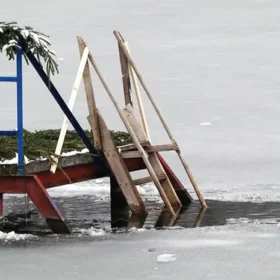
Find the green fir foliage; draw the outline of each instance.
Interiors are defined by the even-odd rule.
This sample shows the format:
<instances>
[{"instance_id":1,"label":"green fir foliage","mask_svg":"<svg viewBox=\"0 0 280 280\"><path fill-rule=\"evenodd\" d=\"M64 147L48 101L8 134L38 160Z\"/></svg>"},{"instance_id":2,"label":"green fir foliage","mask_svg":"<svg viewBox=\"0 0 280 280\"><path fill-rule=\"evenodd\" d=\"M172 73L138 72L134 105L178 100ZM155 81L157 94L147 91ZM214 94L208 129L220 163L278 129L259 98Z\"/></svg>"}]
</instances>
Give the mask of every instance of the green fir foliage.
<instances>
[{"instance_id":1,"label":"green fir foliage","mask_svg":"<svg viewBox=\"0 0 280 280\"><path fill-rule=\"evenodd\" d=\"M14 60L18 49L21 49L20 42L24 43L23 54L28 65L28 60L26 56L26 52L32 52L41 64L43 59L46 66L46 71L49 77L57 72L58 74L58 65L54 58L56 53L50 49L51 44L49 40L48 41L48 36L40 32L36 31L31 27L27 26L20 27L16 22L0 22L0 51L5 54L9 60Z\"/></svg>"},{"instance_id":2,"label":"green fir foliage","mask_svg":"<svg viewBox=\"0 0 280 280\"><path fill-rule=\"evenodd\" d=\"M39 159L41 157L48 157L54 154L57 142L59 136L60 130L53 130L49 129L40 131L30 132L26 130L24 132L24 153L27 158L31 160ZM6 136L0 136L0 160L9 159L14 158L17 151L17 144L16 137ZM78 135L75 131L68 131L66 135L65 140L63 147L63 152L80 151L85 148L85 147ZM117 147L118 146L125 145L131 143L131 139L128 133L124 132L116 131L111 131L111 135ZM85 132L88 137L92 140L92 135L91 131L86 130Z\"/></svg>"}]
</instances>

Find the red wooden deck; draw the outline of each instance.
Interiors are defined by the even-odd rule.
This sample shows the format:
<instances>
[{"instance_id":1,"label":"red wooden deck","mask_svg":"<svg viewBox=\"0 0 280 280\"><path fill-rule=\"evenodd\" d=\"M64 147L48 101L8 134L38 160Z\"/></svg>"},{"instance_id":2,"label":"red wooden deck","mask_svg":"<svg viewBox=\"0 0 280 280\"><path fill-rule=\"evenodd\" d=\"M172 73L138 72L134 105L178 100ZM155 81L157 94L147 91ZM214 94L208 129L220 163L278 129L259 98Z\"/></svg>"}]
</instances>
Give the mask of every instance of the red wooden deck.
<instances>
[{"instance_id":1,"label":"red wooden deck","mask_svg":"<svg viewBox=\"0 0 280 280\"><path fill-rule=\"evenodd\" d=\"M85 163L63 167L63 171L59 168L54 175L48 170L39 171L23 176L8 175L0 176L0 216L3 216L3 200L2 198L4 193L24 194L26 193L30 197L34 204L43 215L44 216L49 227L56 233L69 233L70 231L65 222L65 220L59 210L52 201L46 190L46 189L50 188L83 181L105 177L109 175L100 170L93 162ZM192 200L192 199L182 184L162 157L158 153L158 156L175 190L183 205L189 204ZM142 158L133 158L129 159L124 159L129 171L134 171L141 170L146 168L143 162Z\"/></svg>"}]
</instances>

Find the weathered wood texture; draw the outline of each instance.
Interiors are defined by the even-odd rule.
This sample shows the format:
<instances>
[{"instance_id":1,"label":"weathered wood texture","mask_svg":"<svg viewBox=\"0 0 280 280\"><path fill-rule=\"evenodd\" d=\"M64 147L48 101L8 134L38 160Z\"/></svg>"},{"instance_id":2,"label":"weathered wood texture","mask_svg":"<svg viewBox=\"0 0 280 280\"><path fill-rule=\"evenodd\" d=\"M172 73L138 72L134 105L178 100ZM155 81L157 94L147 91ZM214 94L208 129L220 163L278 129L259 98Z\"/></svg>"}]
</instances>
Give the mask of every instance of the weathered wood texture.
<instances>
[{"instance_id":1,"label":"weathered wood texture","mask_svg":"<svg viewBox=\"0 0 280 280\"><path fill-rule=\"evenodd\" d=\"M126 118L126 117L116 100L113 95L112 92L106 82L104 78L100 72L98 67L95 61L91 55L89 53L89 59L99 78L101 82L109 96L125 126L132 139L141 155L144 162L147 167L148 171L153 178L153 180L164 202L172 215L176 215L163 189L162 188L160 183L149 161L148 157L141 144L138 140L137 136L135 134L133 129ZM118 154L120 158L122 157ZM103 149L104 151L104 146Z\"/></svg>"},{"instance_id":2,"label":"weathered wood texture","mask_svg":"<svg viewBox=\"0 0 280 280\"><path fill-rule=\"evenodd\" d=\"M181 208L181 203L177 195L162 166L155 153L147 153L145 148L143 148L144 152L138 151L142 158L147 157L150 166L146 165L149 172L151 176L152 180L160 191L160 192L164 193L167 198L168 202L164 201L166 205L170 204L174 213L180 206ZM123 111L127 120L135 133L138 141L147 141L146 135L144 131L136 117L133 108L128 104ZM167 199L164 197L163 195L163 199Z\"/></svg>"},{"instance_id":3,"label":"weathered wood texture","mask_svg":"<svg viewBox=\"0 0 280 280\"><path fill-rule=\"evenodd\" d=\"M128 62L129 66L129 69L130 75L134 89L137 100L138 105L140 113L142 125L148 140L151 141L151 139L149 131L145 113L140 90L138 84L138 83L134 70ZM127 42L124 42L126 48L128 52L129 54L130 52L130 50ZM120 49L120 46L119 47Z\"/></svg>"},{"instance_id":4,"label":"weathered wood texture","mask_svg":"<svg viewBox=\"0 0 280 280\"><path fill-rule=\"evenodd\" d=\"M96 103L94 95L94 92L92 84L90 70L88 60L85 66L83 74L83 78L86 95L87 102L88 106L88 109L91 121L90 120L95 147L98 151L102 149L100 135L98 123L97 118L98 118L97 114ZM78 42L80 54L81 58L86 46L86 45L82 38L78 37Z\"/></svg>"},{"instance_id":5,"label":"weathered wood texture","mask_svg":"<svg viewBox=\"0 0 280 280\"><path fill-rule=\"evenodd\" d=\"M109 131L100 113L98 113L99 121L100 132L103 150L104 154L109 166L117 181L126 199L132 213L137 214L146 214L147 212L144 204L141 197L137 190L135 185L123 160L118 152L116 147L114 144Z\"/></svg>"},{"instance_id":6,"label":"weathered wood texture","mask_svg":"<svg viewBox=\"0 0 280 280\"><path fill-rule=\"evenodd\" d=\"M166 151L175 151L177 148L178 147L172 144L167 144L165 145L148 146L144 147L145 151L149 153L159 152ZM121 148L120 147L120 151L123 158L134 158L141 157L140 153L137 150L125 150L125 151ZM131 149L134 147L132 146L130 146Z\"/></svg>"},{"instance_id":7,"label":"weathered wood texture","mask_svg":"<svg viewBox=\"0 0 280 280\"><path fill-rule=\"evenodd\" d=\"M130 104L128 104L123 110L123 112L126 118L134 132L137 138L140 143L144 142L148 142L148 139L140 123L135 115L135 114L134 110Z\"/></svg>"},{"instance_id":8,"label":"weathered wood texture","mask_svg":"<svg viewBox=\"0 0 280 280\"><path fill-rule=\"evenodd\" d=\"M155 110L170 139L172 143L178 146L167 124L153 98L151 93L146 85L144 81L133 60L132 59L130 54L126 48L123 37L121 36L119 32L115 31L114 30L114 34L127 59L129 63L133 69L149 99ZM199 190L195 180L187 164L180 151L179 147L176 151L181 162L198 197L202 206L207 208L207 205L200 191Z\"/></svg>"},{"instance_id":9,"label":"weathered wood texture","mask_svg":"<svg viewBox=\"0 0 280 280\"><path fill-rule=\"evenodd\" d=\"M131 92L131 88L129 76L129 68L128 61L121 47L119 45L119 52L121 68L122 78L124 95L125 99L125 103L126 105L131 104L132 106Z\"/></svg>"},{"instance_id":10,"label":"weathered wood texture","mask_svg":"<svg viewBox=\"0 0 280 280\"><path fill-rule=\"evenodd\" d=\"M144 177L142 178L136 179L133 181L135 185L139 185L146 184L150 182L153 182L153 180L151 176L146 176L148 177ZM167 178L166 175L161 173L162 174L156 174L158 178L159 182L160 181Z\"/></svg>"}]
</instances>

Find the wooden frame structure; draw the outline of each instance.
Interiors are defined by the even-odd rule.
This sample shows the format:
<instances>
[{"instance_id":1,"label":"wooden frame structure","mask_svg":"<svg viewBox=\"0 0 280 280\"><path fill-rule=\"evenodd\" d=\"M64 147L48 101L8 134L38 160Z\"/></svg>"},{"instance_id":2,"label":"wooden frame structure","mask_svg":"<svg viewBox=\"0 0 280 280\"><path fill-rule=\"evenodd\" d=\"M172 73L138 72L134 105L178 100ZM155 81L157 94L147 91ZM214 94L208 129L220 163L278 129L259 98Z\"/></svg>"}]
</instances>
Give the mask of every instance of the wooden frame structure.
<instances>
[{"instance_id":1,"label":"wooden frame structure","mask_svg":"<svg viewBox=\"0 0 280 280\"><path fill-rule=\"evenodd\" d=\"M46 74L35 58L28 54L29 59L66 115L63 122L55 153L54 163L45 162L31 163L25 166L26 176L17 176L8 168L0 169L0 219L3 215L3 193L27 193L38 209L44 216L49 227L56 233L68 233L71 231L66 224L65 219L53 202L45 189L74 182L78 182L102 177L109 176L111 184L111 216L115 210L130 209L133 215L147 216L147 211L145 205L136 187L138 185L153 182L161 197L171 218L171 224L175 221L180 209L192 202L192 198L160 154L163 151L176 151L188 175L202 206L206 208L207 206L183 157L180 150L158 108L133 61L127 44L119 32L113 31L118 43L125 101L125 107L121 108L101 73L92 55L82 37L77 37L80 55L80 63L69 101L67 106L52 83L47 78ZM91 77L89 64L91 64L112 102L132 139L132 144L117 147L111 137L110 132L100 112L97 107ZM152 145L150 135L138 84L137 77L159 117L171 140L171 144ZM75 160L70 164L60 156L69 122L73 125L90 152L81 156L82 161ZM82 79L83 79L89 112L88 119L92 132L94 144L87 138L72 113L74 105ZM133 86L139 107L141 119L139 121L133 107L131 95L132 94L131 83ZM150 176L133 180L129 172L147 169ZM60 168L56 169L59 163Z\"/></svg>"},{"instance_id":2,"label":"wooden frame structure","mask_svg":"<svg viewBox=\"0 0 280 280\"><path fill-rule=\"evenodd\" d=\"M88 53L88 58L103 86L106 91L132 139L133 143L129 145L120 147L115 147L110 137L105 122L96 106L95 98L89 96L93 96L93 91L90 79L88 65L86 64L84 75L84 81L89 107L89 115L88 119L93 132L94 138L98 139L96 145L101 146L105 157L115 179L114 183L118 183L127 201L131 211L135 214L145 214L146 210L135 185L153 182L158 190L165 204L171 215L175 216L178 209L182 206L182 202L177 195L175 190L164 169L163 164L167 165L163 159L158 153L162 151L176 151L188 176L199 199L203 207L207 207L205 200L200 192L192 174L186 162L182 156L179 148L168 126L151 95L132 59L127 44L119 32L113 31L118 43L124 94L126 108L122 109L117 102L112 92L101 73L91 53ZM152 146L150 136L139 89L136 78L136 75L159 117L172 143L165 145ZM142 159L150 175L149 177L132 180L132 179L123 161L124 158L137 158L138 156ZM142 124L138 120L132 107L131 88L131 79L133 84L139 106ZM79 48L81 57L87 48L86 44L82 38L78 37Z\"/></svg>"}]
</instances>

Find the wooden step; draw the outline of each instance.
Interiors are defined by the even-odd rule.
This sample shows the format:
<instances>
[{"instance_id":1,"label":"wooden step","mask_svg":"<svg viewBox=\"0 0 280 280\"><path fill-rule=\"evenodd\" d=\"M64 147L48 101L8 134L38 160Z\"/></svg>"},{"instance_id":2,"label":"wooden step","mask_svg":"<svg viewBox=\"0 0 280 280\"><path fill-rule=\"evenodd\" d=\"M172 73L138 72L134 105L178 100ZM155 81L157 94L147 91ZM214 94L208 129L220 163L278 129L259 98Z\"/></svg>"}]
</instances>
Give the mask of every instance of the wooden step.
<instances>
[{"instance_id":1,"label":"wooden step","mask_svg":"<svg viewBox=\"0 0 280 280\"><path fill-rule=\"evenodd\" d=\"M177 145L173 144L165 144L161 145L157 145L149 146L145 147L145 150L149 153L169 151L174 151L178 150L178 149Z\"/></svg>"},{"instance_id":2,"label":"wooden step","mask_svg":"<svg viewBox=\"0 0 280 280\"><path fill-rule=\"evenodd\" d=\"M148 177L141 178L133 180L134 184L137 185L147 184L148 183L153 182L153 181L152 177L148 176ZM168 177L164 174L157 174L157 176L159 180L160 181L165 179Z\"/></svg>"},{"instance_id":3,"label":"wooden step","mask_svg":"<svg viewBox=\"0 0 280 280\"><path fill-rule=\"evenodd\" d=\"M128 144L132 146L127 147L128 145L118 147L120 152L122 156L122 158L137 158L141 157L140 153L139 153L134 144ZM172 144L167 144L163 145L149 146L150 145L143 146L144 150L148 153L162 152L165 151L174 151L178 149L178 148L176 145ZM122 147L125 147L123 150Z\"/></svg>"},{"instance_id":4,"label":"wooden step","mask_svg":"<svg viewBox=\"0 0 280 280\"><path fill-rule=\"evenodd\" d=\"M119 152L129 151L131 150L135 150L137 149L135 144L133 143L130 144L119 146L116 148L120 151ZM140 144L144 147L150 144L149 141L144 141L140 142Z\"/></svg>"}]
</instances>

